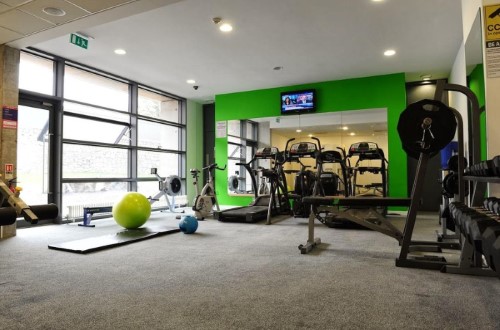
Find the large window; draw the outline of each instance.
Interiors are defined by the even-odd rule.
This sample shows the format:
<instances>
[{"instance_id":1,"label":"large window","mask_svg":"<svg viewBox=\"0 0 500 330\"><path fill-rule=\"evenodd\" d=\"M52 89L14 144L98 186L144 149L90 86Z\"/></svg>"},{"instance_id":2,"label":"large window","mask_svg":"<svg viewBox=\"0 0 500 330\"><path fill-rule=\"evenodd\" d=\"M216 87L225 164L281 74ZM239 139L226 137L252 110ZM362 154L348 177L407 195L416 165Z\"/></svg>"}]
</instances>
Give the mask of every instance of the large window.
<instances>
[{"instance_id":1,"label":"large window","mask_svg":"<svg viewBox=\"0 0 500 330\"><path fill-rule=\"evenodd\" d=\"M238 164L248 163L251 161L256 150L258 137L257 138L258 124L254 122L246 120L232 120L228 122L228 179L230 183L237 182L237 188L233 185L228 187L231 193L253 193L253 190L251 176L245 168L244 166ZM252 169L257 169L259 164L254 163L250 164Z\"/></svg>"},{"instance_id":2,"label":"large window","mask_svg":"<svg viewBox=\"0 0 500 330\"><path fill-rule=\"evenodd\" d=\"M19 71L19 88L29 91L50 95L54 95L54 61L39 56L35 56L29 53L21 52L20 59L21 65Z\"/></svg>"},{"instance_id":3,"label":"large window","mask_svg":"<svg viewBox=\"0 0 500 330\"><path fill-rule=\"evenodd\" d=\"M129 110L129 85L103 76L68 65L65 66L64 86L64 98L66 99L78 101L89 104L98 105L103 107L125 111Z\"/></svg>"},{"instance_id":4,"label":"large window","mask_svg":"<svg viewBox=\"0 0 500 330\"><path fill-rule=\"evenodd\" d=\"M21 98L30 99L31 92L42 93L61 106L46 110L49 118L43 122L53 128L55 139L53 168L62 170L44 169L48 177L40 182L42 195L47 191L47 181L55 182L53 195L61 197L55 201L60 207L63 219L82 219L84 207L97 206L111 206L126 191L139 191L148 197L158 194L158 178L151 173L151 168L157 168L158 173L164 177L178 175L185 183L185 151L186 121L182 99L148 87L143 87L131 81L127 81L75 63L70 63L60 59L50 59L48 55L41 56L23 52L21 56L20 73ZM38 182L30 178L28 170L39 167L51 152L46 150L43 154L30 153L30 157L21 158L26 174L26 181ZM186 203L185 188L176 199L176 203ZM23 115L18 126L29 128L29 123ZM64 74L55 75L55 67L64 68ZM30 132L22 135L22 143L35 145L23 137ZM163 207L164 201L153 205ZM47 127L39 127L47 134ZM32 78L36 71L36 79Z\"/></svg>"}]
</instances>

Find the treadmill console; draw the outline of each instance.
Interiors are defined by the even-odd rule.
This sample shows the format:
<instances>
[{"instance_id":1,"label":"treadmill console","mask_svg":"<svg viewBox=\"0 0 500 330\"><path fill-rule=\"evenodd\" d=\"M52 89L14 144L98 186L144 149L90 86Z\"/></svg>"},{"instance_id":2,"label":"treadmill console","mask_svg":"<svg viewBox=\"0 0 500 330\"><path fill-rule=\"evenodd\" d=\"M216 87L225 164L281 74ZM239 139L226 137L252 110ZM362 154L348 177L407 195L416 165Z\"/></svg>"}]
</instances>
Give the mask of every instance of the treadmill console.
<instances>
[{"instance_id":1,"label":"treadmill console","mask_svg":"<svg viewBox=\"0 0 500 330\"><path fill-rule=\"evenodd\" d=\"M380 149L379 149L377 144L373 142L358 142L360 143L355 143L350 146L348 153L348 157L351 157L356 155L359 156L364 156L364 158L369 159L379 159L380 157Z\"/></svg>"},{"instance_id":2,"label":"treadmill console","mask_svg":"<svg viewBox=\"0 0 500 330\"><path fill-rule=\"evenodd\" d=\"M275 159L279 152L278 148L274 147L267 147L263 148L258 148L254 156L255 158L264 159Z\"/></svg>"},{"instance_id":3,"label":"treadmill console","mask_svg":"<svg viewBox=\"0 0 500 330\"><path fill-rule=\"evenodd\" d=\"M302 143L298 143L294 144L290 147L289 156L293 158L308 157L314 157L317 151L317 146L315 143L309 142L300 142Z\"/></svg>"}]
</instances>

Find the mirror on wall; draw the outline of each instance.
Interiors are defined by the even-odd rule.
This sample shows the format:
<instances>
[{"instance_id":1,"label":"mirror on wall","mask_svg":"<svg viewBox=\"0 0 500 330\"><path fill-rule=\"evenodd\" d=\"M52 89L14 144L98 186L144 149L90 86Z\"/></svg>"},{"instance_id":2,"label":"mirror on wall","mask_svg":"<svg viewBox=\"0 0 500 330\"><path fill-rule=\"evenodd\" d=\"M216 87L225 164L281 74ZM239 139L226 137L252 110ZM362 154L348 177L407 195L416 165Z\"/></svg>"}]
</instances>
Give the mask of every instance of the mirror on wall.
<instances>
[{"instance_id":1,"label":"mirror on wall","mask_svg":"<svg viewBox=\"0 0 500 330\"><path fill-rule=\"evenodd\" d=\"M477 66L483 63L483 55L482 50L483 46L482 39L482 29L481 12L482 11L478 10L475 19L465 43L466 70L467 77L469 76Z\"/></svg>"},{"instance_id":2,"label":"mirror on wall","mask_svg":"<svg viewBox=\"0 0 500 330\"><path fill-rule=\"evenodd\" d=\"M366 109L362 110L294 115L253 119L252 121L258 125L257 130L258 142L251 146L254 153L258 148L269 147L276 147L279 151L284 151L288 141L293 138L294 140L289 143L288 148L297 143L306 142L318 143L312 137L319 139L323 150L333 150L349 154L349 146L361 142L373 142L381 149L386 160L388 160L387 113L387 109ZM355 194L378 194L382 192L382 182L381 173L377 171L358 171L355 180L355 184L350 188L355 190ZM242 173L243 167L234 165L230 167L228 189L230 194L253 194L253 189L248 173ZM287 184L289 190L294 192L298 173L302 170L315 171L316 162L314 158L305 157L297 161L288 162L284 164ZM358 155L353 154L347 159L352 168L366 168L373 169L382 168L382 159L360 159ZM269 160L261 159L255 162L254 167L257 181L258 191L262 193L267 191L259 172L259 168L272 168L273 162ZM250 160L253 155L249 146L243 149L232 148L236 143L232 145L229 140L228 156L245 155L246 162ZM341 167L337 162L332 164L325 164L324 171L342 178ZM340 192L346 188L341 179L336 190ZM235 182L232 188L230 182ZM227 164L231 164L231 157ZM236 185L242 189L235 189Z\"/></svg>"}]
</instances>

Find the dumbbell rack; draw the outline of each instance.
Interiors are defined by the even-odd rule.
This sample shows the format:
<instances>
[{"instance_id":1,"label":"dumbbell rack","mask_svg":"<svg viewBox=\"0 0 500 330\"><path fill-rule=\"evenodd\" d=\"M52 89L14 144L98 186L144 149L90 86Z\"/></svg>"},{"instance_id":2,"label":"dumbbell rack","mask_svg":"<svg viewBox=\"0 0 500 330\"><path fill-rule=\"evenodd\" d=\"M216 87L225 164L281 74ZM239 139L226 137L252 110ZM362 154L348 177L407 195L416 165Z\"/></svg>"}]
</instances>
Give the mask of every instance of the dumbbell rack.
<instances>
[{"instance_id":1,"label":"dumbbell rack","mask_svg":"<svg viewBox=\"0 0 500 330\"><path fill-rule=\"evenodd\" d=\"M494 245L500 231L500 218L497 212L493 212L493 208L490 202L485 199L483 207L470 207L460 202L455 202L450 205L450 214L456 224L456 232L459 233L462 241L462 248L459 266L446 265L443 269L444 272L451 273L471 275L492 276L496 276L500 277L500 256L498 251L495 251ZM484 260L490 268L485 267Z\"/></svg>"}]
</instances>

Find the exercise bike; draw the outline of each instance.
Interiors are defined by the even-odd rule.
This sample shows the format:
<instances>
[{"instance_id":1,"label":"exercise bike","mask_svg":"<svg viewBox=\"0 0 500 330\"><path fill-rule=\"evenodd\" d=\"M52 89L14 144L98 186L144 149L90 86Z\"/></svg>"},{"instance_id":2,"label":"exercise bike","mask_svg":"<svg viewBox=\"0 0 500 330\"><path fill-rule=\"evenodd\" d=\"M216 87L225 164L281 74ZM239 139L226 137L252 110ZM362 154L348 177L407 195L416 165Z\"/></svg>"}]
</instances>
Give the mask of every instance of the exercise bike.
<instances>
[{"instance_id":1,"label":"exercise bike","mask_svg":"<svg viewBox=\"0 0 500 330\"><path fill-rule=\"evenodd\" d=\"M193 178L193 183L196 187L196 191L197 195L195 198L194 203L192 209L195 213L195 217L199 220L204 220L205 217L210 217L213 213L213 206L216 206L217 211L221 211L217 200L216 193L214 187L214 182L212 172L213 169L222 170L226 170L226 165L222 168L218 167L216 163L215 163L201 169L208 171L208 179L206 183L200 192L198 183L200 170L196 169L191 169L190 172Z\"/></svg>"}]
</instances>

